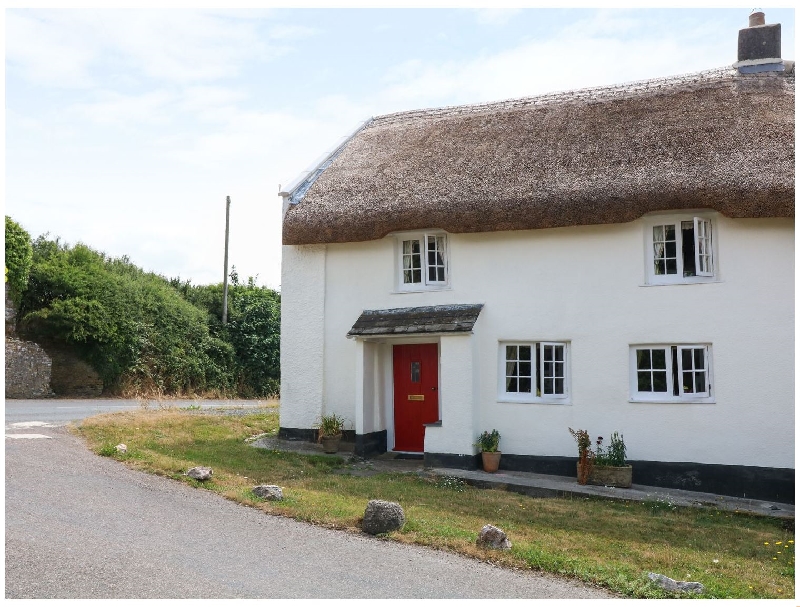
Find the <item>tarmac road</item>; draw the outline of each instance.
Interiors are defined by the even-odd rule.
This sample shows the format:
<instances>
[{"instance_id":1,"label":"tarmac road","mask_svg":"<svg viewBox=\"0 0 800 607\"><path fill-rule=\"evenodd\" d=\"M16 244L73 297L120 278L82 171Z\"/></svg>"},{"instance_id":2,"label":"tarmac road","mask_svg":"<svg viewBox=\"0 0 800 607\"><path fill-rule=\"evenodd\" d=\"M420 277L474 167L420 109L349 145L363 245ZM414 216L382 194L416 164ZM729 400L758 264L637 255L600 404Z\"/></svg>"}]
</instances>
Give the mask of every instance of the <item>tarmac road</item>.
<instances>
[{"instance_id":1,"label":"tarmac road","mask_svg":"<svg viewBox=\"0 0 800 607\"><path fill-rule=\"evenodd\" d=\"M18 425L6 420L6 598L407 598L611 598L608 593L554 577L506 570L447 553L383 541L368 536L329 530L274 516L230 502L214 494L163 478L133 471L118 462L94 455L62 425ZM10 438L26 434L32 438Z\"/></svg>"}]
</instances>

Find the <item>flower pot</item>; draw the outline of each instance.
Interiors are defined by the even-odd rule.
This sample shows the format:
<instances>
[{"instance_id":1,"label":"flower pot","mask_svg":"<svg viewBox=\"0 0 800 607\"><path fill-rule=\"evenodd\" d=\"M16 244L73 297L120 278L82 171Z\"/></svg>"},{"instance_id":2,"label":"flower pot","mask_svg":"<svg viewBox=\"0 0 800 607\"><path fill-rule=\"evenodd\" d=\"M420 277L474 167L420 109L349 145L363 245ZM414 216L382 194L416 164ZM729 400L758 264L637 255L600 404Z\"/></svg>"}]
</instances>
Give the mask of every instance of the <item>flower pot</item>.
<instances>
[{"instance_id":1,"label":"flower pot","mask_svg":"<svg viewBox=\"0 0 800 607\"><path fill-rule=\"evenodd\" d=\"M321 441L323 448L324 453L337 453L339 448L339 444L343 435L339 434L338 435L328 436L322 436Z\"/></svg>"},{"instance_id":2,"label":"flower pot","mask_svg":"<svg viewBox=\"0 0 800 607\"><path fill-rule=\"evenodd\" d=\"M632 466L629 465L620 467L599 465L595 464L592 468L588 478L588 484L593 485L623 488L630 488L632 484Z\"/></svg>"},{"instance_id":3,"label":"flower pot","mask_svg":"<svg viewBox=\"0 0 800 607\"><path fill-rule=\"evenodd\" d=\"M481 452L483 471L494 473L498 470L501 456L501 452L498 451L494 452Z\"/></svg>"}]
</instances>

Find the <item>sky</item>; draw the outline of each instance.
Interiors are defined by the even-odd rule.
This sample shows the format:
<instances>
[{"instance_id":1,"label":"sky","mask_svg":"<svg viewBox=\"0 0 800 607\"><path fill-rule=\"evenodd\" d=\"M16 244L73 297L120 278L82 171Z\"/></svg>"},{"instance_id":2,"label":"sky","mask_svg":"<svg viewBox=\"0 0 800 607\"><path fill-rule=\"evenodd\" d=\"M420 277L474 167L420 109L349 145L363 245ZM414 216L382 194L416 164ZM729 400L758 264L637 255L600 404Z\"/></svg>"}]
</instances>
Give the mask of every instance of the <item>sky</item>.
<instances>
[{"instance_id":1,"label":"sky","mask_svg":"<svg viewBox=\"0 0 800 607\"><path fill-rule=\"evenodd\" d=\"M82 242L113 257L125 256L145 270L199 284L221 283L224 275L225 199L231 197L229 261L241 278L254 277L258 285L280 288L281 200L277 193L368 118L398 111L486 102L682 74L730 65L736 61L738 30L747 26L751 6L731 9L312 9L191 10L187 9L5 9L5 211L35 238L45 233L71 244ZM763 7L767 23L782 23L782 58L794 60L794 9Z\"/></svg>"}]
</instances>

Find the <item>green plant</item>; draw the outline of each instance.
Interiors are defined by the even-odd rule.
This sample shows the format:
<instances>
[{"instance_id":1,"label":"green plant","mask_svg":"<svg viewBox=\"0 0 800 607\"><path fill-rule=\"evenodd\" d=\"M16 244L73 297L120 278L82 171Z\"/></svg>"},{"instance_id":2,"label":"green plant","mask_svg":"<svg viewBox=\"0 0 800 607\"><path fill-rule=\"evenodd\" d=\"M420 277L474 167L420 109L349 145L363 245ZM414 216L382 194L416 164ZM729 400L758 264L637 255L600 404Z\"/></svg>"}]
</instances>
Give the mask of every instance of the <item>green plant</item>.
<instances>
[{"instance_id":1,"label":"green plant","mask_svg":"<svg viewBox=\"0 0 800 607\"><path fill-rule=\"evenodd\" d=\"M479 435L475 446L479 448L483 452L497 452L499 449L500 434L495 428L491 432L485 431Z\"/></svg>"},{"instance_id":2,"label":"green plant","mask_svg":"<svg viewBox=\"0 0 800 607\"><path fill-rule=\"evenodd\" d=\"M22 296L27 287L32 261L33 252L31 238L27 231L9 217L5 216L5 255L6 281L9 287L12 300L18 306Z\"/></svg>"},{"instance_id":3,"label":"green plant","mask_svg":"<svg viewBox=\"0 0 800 607\"><path fill-rule=\"evenodd\" d=\"M587 431L580 429L576 431L571 428L567 428L575 440L578 446L579 461L578 462L578 483L582 485L586 485L594 464L595 453L591 450L591 440Z\"/></svg>"},{"instance_id":4,"label":"green plant","mask_svg":"<svg viewBox=\"0 0 800 607\"><path fill-rule=\"evenodd\" d=\"M343 418L335 414L328 415L322 415L318 427L320 440L324 437L329 437L341 435L345 422Z\"/></svg>"},{"instance_id":5,"label":"green plant","mask_svg":"<svg viewBox=\"0 0 800 607\"><path fill-rule=\"evenodd\" d=\"M596 450L594 460L594 464L600 466L613 466L620 467L625 466L626 450L625 444L622 436L616 431L612 433L608 448L604 449L602 445L603 440L602 436L598 437L596 444Z\"/></svg>"}]
</instances>

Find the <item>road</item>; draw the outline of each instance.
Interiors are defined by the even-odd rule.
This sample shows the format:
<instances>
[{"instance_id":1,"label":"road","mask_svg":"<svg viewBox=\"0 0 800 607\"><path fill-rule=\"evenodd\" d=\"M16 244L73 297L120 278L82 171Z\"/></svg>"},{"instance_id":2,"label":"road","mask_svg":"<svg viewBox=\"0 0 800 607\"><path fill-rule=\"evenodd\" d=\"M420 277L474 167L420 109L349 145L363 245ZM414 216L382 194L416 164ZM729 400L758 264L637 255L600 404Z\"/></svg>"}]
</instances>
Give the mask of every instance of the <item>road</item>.
<instances>
[{"instance_id":1,"label":"road","mask_svg":"<svg viewBox=\"0 0 800 607\"><path fill-rule=\"evenodd\" d=\"M91 454L79 438L67 432L62 418L74 416L76 409L60 409L65 401L8 401L6 424L6 598L110 599L182 598L610 598L605 592L553 577L507 570L455 555L322 528L266 514L172 480L131 470L117 461ZM129 401L128 409L139 405ZM124 401L114 401L120 409Z\"/></svg>"}]
</instances>

